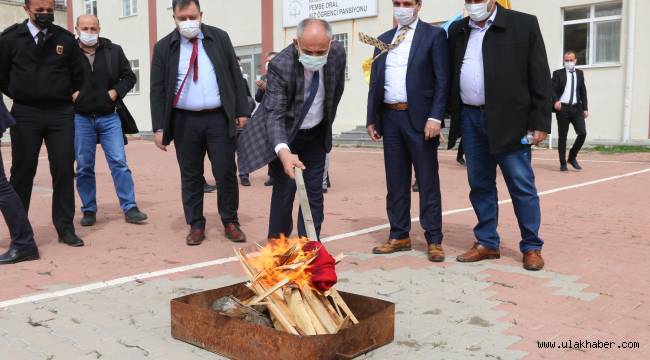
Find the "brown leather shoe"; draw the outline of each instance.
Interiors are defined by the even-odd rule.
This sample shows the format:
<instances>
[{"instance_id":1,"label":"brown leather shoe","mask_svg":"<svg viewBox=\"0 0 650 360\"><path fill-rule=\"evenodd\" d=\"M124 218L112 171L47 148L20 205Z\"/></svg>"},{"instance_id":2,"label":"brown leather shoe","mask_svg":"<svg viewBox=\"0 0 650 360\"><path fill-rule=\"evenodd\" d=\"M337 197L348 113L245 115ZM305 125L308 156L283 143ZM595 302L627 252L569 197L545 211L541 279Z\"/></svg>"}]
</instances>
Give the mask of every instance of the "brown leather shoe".
<instances>
[{"instance_id":1,"label":"brown leather shoe","mask_svg":"<svg viewBox=\"0 0 650 360\"><path fill-rule=\"evenodd\" d=\"M195 246L199 245L204 241L205 237L205 229L201 228L203 229L191 229L189 233L186 238L186 244L189 246Z\"/></svg>"},{"instance_id":2,"label":"brown leather shoe","mask_svg":"<svg viewBox=\"0 0 650 360\"><path fill-rule=\"evenodd\" d=\"M457 262L476 262L489 259L500 259L500 252L497 248L496 250L487 248L483 246L476 242L471 249L465 253L457 257Z\"/></svg>"},{"instance_id":3,"label":"brown leather shoe","mask_svg":"<svg viewBox=\"0 0 650 360\"><path fill-rule=\"evenodd\" d=\"M432 262L443 262L445 259L445 253L441 244L429 244L428 247L427 256L428 254L428 259Z\"/></svg>"},{"instance_id":4,"label":"brown leather shoe","mask_svg":"<svg viewBox=\"0 0 650 360\"><path fill-rule=\"evenodd\" d=\"M241 229L239 224L231 223L225 225L225 234L226 238L233 242L239 243L244 242L246 242L246 236L242 230Z\"/></svg>"},{"instance_id":5,"label":"brown leather shoe","mask_svg":"<svg viewBox=\"0 0 650 360\"><path fill-rule=\"evenodd\" d=\"M411 242L409 237L405 239L391 239L385 244L376 247L372 250L374 254L389 254L394 253L400 251L411 251Z\"/></svg>"},{"instance_id":6,"label":"brown leather shoe","mask_svg":"<svg viewBox=\"0 0 650 360\"><path fill-rule=\"evenodd\" d=\"M538 271L544 268L544 261L541 255L541 250L531 250L533 251L528 251L524 254L523 258L524 268L530 271Z\"/></svg>"}]
</instances>

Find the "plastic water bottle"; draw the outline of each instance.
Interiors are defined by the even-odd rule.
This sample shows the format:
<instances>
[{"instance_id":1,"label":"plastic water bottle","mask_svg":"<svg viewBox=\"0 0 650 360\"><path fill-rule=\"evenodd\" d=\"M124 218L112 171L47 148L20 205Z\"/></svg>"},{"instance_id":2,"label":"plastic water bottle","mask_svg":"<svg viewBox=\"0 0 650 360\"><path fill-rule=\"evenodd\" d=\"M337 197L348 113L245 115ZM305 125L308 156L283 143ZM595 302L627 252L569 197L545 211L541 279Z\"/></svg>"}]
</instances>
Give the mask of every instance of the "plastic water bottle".
<instances>
[{"instance_id":1,"label":"plastic water bottle","mask_svg":"<svg viewBox=\"0 0 650 360\"><path fill-rule=\"evenodd\" d=\"M532 145L534 141L534 133L535 132L529 131L526 136L522 137L521 142L522 145Z\"/></svg>"}]
</instances>

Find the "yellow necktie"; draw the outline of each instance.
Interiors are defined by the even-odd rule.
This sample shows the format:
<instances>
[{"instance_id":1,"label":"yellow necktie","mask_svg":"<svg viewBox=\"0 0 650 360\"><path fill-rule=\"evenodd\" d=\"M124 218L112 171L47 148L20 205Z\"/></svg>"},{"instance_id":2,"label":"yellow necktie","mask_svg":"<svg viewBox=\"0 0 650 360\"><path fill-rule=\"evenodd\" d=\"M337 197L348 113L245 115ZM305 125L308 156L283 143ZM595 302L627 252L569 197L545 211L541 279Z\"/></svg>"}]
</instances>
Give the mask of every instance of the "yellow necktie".
<instances>
[{"instance_id":1,"label":"yellow necktie","mask_svg":"<svg viewBox=\"0 0 650 360\"><path fill-rule=\"evenodd\" d=\"M359 40L363 43L373 46L380 50L380 53L372 59L372 63L381 55L390 51L398 47L406 38L407 34L410 29L408 26L403 26L399 31L398 36L392 44L387 44L376 38L365 34L360 32L359 35Z\"/></svg>"}]
</instances>

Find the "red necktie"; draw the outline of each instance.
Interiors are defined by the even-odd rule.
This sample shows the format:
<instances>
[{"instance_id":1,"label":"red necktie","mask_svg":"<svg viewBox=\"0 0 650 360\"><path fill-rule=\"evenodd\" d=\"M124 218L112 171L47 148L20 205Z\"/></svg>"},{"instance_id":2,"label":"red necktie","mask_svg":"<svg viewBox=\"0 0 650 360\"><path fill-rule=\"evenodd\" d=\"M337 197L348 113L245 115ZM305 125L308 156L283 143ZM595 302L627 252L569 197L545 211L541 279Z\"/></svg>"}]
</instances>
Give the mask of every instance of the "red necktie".
<instances>
[{"instance_id":1,"label":"red necktie","mask_svg":"<svg viewBox=\"0 0 650 360\"><path fill-rule=\"evenodd\" d=\"M194 69L193 79L194 83L198 81L198 38L194 38L189 41L193 43L193 47L189 63L187 72L175 97L173 103L173 107L176 107L181 95L184 88L185 83L192 69Z\"/></svg>"}]
</instances>

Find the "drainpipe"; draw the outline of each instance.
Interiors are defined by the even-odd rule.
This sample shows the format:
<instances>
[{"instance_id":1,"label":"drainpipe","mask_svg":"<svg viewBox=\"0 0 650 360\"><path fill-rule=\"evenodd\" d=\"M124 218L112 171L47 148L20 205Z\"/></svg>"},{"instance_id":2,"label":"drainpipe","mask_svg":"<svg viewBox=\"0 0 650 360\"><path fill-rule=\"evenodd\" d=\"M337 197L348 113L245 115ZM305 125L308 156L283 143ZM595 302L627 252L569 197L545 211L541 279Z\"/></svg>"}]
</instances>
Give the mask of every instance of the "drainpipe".
<instances>
[{"instance_id":1,"label":"drainpipe","mask_svg":"<svg viewBox=\"0 0 650 360\"><path fill-rule=\"evenodd\" d=\"M632 116L632 107L634 74L635 58L635 30L636 0L627 0L628 7L627 12L628 15L627 20L628 25L627 30L626 67L626 74L624 94L624 108L623 119L622 142L626 144L630 142L630 128Z\"/></svg>"}]
</instances>

